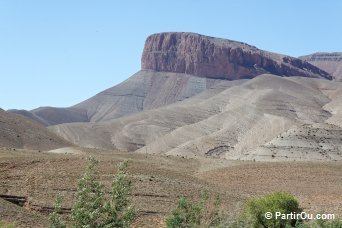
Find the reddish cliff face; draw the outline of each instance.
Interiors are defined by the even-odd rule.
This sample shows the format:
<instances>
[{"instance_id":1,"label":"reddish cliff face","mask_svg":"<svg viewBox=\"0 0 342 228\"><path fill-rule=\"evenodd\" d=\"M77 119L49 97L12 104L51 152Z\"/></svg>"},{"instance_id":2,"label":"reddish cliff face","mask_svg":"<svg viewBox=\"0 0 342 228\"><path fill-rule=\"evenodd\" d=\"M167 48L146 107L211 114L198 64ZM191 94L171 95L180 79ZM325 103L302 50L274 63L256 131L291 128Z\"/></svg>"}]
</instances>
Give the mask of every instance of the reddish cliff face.
<instances>
[{"instance_id":1,"label":"reddish cliff face","mask_svg":"<svg viewBox=\"0 0 342 228\"><path fill-rule=\"evenodd\" d=\"M163 72L169 72L184 73L203 77L234 80L235 79L252 78L260 74L269 73L281 76L300 76L331 79L331 76L326 72L316 67L305 61L287 56L272 53L260 50L253 46L243 43L229 40L210 37L192 33L160 33L149 36L146 41L142 57L142 69Z\"/></svg>"}]
</instances>

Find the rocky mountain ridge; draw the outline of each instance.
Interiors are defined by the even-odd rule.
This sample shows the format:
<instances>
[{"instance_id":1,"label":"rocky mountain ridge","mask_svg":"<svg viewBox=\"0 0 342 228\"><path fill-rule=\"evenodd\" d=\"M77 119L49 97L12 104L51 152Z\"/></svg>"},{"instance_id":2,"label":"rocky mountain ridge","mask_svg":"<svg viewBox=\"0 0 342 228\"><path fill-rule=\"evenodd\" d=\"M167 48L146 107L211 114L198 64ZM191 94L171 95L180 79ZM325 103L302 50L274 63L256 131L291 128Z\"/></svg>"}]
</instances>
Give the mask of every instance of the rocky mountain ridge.
<instances>
[{"instance_id":1,"label":"rocky mountain ridge","mask_svg":"<svg viewBox=\"0 0 342 228\"><path fill-rule=\"evenodd\" d=\"M342 52L334 52L330 53L326 52L318 52L313 54L299 57L299 58L308 62L311 64L316 66L322 69L332 75L334 79L338 81L342 81Z\"/></svg>"},{"instance_id":2,"label":"rocky mountain ridge","mask_svg":"<svg viewBox=\"0 0 342 228\"><path fill-rule=\"evenodd\" d=\"M160 33L151 35L147 38L142 56L142 69L154 70L160 72L167 72L184 73L204 77L233 80L240 79L249 79L265 73L282 76L302 76L306 77L331 79L331 76L326 72L302 60L288 56L264 51L250 45L244 43L223 39L210 37L193 33Z\"/></svg>"}]
</instances>

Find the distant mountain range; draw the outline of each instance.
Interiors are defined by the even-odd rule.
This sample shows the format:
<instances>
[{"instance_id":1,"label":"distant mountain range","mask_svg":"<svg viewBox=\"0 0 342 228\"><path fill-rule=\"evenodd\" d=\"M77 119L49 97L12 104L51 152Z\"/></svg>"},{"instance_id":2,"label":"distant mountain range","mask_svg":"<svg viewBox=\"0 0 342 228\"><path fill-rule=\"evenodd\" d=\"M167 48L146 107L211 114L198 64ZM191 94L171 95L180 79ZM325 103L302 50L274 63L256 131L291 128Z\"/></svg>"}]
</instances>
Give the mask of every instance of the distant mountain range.
<instances>
[{"instance_id":1,"label":"distant mountain range","mask_svg":"<svg viewBox=\"0 0 342 228\"><path fill-rule=\"evenodd\" d=\"M152 35L147 38L142 56L142 69L124 82L97 94L87 100L68 108L42 107L31 111L21 110L10 110L10 112L20 114L46 126L52 131L75 145L147 153L156 153L187 156L214 156L232 159L285 160L342 160L342 89L340 65L340 54L317 54L296 58L264 51L248 44L191 33L160 33Z\"/></svg>"}]
</instances>

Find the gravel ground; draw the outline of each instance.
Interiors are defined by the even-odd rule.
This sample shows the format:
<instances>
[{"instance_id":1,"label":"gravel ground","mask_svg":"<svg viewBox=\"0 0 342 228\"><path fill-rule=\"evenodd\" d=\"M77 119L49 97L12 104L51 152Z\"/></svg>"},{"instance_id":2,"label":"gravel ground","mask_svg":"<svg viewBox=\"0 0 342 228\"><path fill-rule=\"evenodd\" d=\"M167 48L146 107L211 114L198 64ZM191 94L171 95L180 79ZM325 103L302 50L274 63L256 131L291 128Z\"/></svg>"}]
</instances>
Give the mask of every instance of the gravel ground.
<instances>
[{"instance_id":1,"label":"gravel ground","mask_svg":"<svg viewBox=\"0 0 342 228\"><path fill-rule=\"evenodd\" d=\"M45 227L47 220L47 211L37 212L37 208L52 207L55 194L59 192L65 196L63 207L70 208L73 202L73 198L77 185L77 179L82 175L86 158L90 155L95 156L100 162L98 167L100 180L109 188L112 175L115 171L115 166L119 161L129 160L128 171L133 183L133 201L136 207L140 211L134 227L164 227L164 217L172 210L180 196L187 196L192 199L198 198L202 190L206 190L212 195L220 195L222 199L222 211L229 216L235 216L240 213L246 200L251 197L277 191L287 191L296 195L304 209L309 212L326 212L333 213L337 216L342 216L342 167L340 162L322 162L318 163L310 162L248 162L203 158L189 159L181 157L150 155L84 149L82 154L55 154L33 151L2 149L0 153L0 194L4 194L28 197L27 210L7 203L0 206L0 218L7 221L16 220L18 227ZM19 212L23 215L18 219L17 215ZM31 219L33 214L36 219Z\"/></svg>"}]
</instances>

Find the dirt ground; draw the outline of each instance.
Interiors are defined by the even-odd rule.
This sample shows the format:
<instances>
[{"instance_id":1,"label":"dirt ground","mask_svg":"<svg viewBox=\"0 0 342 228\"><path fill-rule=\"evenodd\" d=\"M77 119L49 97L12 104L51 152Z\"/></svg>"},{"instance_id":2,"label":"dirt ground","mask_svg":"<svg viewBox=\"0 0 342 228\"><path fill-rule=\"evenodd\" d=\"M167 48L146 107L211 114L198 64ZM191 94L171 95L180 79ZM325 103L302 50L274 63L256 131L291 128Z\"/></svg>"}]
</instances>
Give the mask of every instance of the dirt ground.
<instances>
[{"instance_id":1,"label":"dirt ground","mask_svg":"<svg viewBox=\"0 0 342 228\"><path fill-rule=\"evenodd\" d=\"M98 150L82 149L82 153L75 154L45 153L36 151L5 149L0 149L0 194L23 196L29 198L25 209L0 200L0 220L9 221L16 221L17 227L46 227L48 211L43 208L53 207L53 199L58 192L65 196L62 207L68 208L72 206L78 178L82 175L87 156L93 155L99 162L99 179L109 188L112 175L118 162L129 160L128 172L133 182L133 203L139 211L138 216L134 224L135 227L164 227L165 216L173 209L180 196L186 196L192 199L198 198L201 192L206 190L212 195L220 194L222 201L222 211L227 214L227 217L236 216L242 211L244 203L251 197L258 196L277 191L286 191L295 195L299 200L302 207L308 212L322 212L333 213L340 218L342 214L342 162L248 162L206 158L198 158L190 159L179 157L116 152Z\"/></svg>"}]
</instances>

